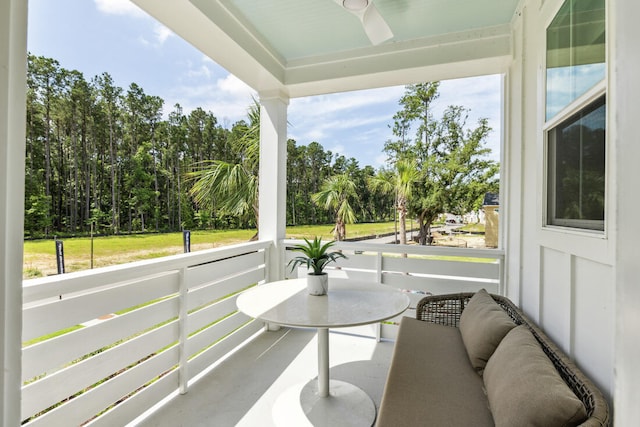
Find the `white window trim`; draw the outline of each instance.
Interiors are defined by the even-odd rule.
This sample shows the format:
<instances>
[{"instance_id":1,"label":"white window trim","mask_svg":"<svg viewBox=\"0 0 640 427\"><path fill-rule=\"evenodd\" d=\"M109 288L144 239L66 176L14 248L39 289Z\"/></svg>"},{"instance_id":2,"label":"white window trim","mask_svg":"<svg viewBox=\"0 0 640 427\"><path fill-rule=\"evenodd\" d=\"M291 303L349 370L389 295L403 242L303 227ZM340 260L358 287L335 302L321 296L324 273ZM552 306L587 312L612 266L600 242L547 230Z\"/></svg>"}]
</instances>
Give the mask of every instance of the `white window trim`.
<instances>
[{"instance_id":1,"label":"white window trim","mask_svg":"<svg viewBox=\"0 0 640 427\"><path fill-rule=\"evenodd\" d=\"M607 77L605 71L605 77L582 95L566 106L561 110L552 118L544 123L543 128L543 132L547 133L550 130L566 120L602 96L606 94L606 85ZM544 80L545 96L545 103L544 108L546 108L546 76Z\"/></svg>"}]
</instances>

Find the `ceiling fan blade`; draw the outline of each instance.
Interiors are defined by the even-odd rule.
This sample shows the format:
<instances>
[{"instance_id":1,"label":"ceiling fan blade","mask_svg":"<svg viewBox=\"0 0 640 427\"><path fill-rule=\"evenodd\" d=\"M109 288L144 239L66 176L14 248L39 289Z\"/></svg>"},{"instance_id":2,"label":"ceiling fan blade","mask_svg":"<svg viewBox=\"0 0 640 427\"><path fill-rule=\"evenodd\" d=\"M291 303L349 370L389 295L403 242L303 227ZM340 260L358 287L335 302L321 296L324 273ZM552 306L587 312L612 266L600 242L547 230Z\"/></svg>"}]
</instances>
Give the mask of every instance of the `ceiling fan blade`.
<instances>
[{"instance_id":1,"label":"ceiling fan blade","mask_svg":"<svg viewBox=\"0 0 640 427\"><path fill-rule=\"evenodd\" d=\"M365 10L361 17L364 29L368 37L373 45L377 45L392 38L393 34L390 28L373 3L369 3L368 7Z\"/></svg>"},{"instance_id":2,"label":"ceiling fan blade","mask_svg":"<svg viewBox=\"0 0 640 427\"><path fill-rule=\"evenodd\" d=\"M335 0L335 2L351 13L359 18L366 34L373 45L377 45L392 38L393 34L388 25L371 0L365 1L361 6L363 7L358 9L347 7L345 0Z\"/></svg>"}]
</instances>

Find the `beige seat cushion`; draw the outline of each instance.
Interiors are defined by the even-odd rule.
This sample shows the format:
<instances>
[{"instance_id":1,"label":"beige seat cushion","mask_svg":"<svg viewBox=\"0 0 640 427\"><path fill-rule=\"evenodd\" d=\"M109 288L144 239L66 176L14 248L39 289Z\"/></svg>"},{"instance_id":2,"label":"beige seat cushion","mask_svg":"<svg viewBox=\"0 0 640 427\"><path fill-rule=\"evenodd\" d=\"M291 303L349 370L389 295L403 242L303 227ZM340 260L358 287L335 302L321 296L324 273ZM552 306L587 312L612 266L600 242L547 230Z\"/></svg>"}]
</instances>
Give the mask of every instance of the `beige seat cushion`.
<instances>
[{"instance_id":1,"label":"beige seat cushion","mask_svg":"<svg viewBox=\"0 0 640 427\"><path fill-rule=\"evenodd\" d=\"M395 346L393 357L377 419L377 427L419 426L476 427L493 426L493 421L483 387L482 378L476 374L467 357L458 328L440 325L406 317L402 319Z\"/></svg>"},{"instance_id":2,"label":"beige seat cushion","mask_svg":"<svg viewBox=\"0 0 640 427\"><path fill-rule=\"evenodd\" d=\"M496 426L515 427L523 426L534 427L574 426L579 424L587 418L586 410L582 403L564 382L532 334L526 326L520 325L509 332L502 341L486 365L483 378L489 402Z\"/></svg>"},{"instance_id":3,"label":"beige seat cushion","mask_svg":"<svg viewBox=\"0 0 640 427\"><path fill-rule=\"evenodd\" d=\"M469 359L478 373L482 373L487 362L506 334L516 326L508 315L483 288L471 298L461 314L459 328Z\"/></svg>"}]
</instances>

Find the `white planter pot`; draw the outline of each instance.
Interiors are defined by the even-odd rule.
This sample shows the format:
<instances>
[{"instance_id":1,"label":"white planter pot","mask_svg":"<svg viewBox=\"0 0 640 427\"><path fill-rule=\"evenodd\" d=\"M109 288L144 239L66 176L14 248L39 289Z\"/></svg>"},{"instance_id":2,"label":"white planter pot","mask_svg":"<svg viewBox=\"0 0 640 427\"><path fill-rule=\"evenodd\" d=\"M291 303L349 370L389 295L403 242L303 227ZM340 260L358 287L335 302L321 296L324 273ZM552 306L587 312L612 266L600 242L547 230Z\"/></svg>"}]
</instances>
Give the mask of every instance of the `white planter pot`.
<instances>
[{"instance_id":1,"label":"white planter pot","mask_svg":"<svg viewBox=\"0 0 640 427\"><path fill-rule=\"evenodd\" d=\"M307 289L309 294L317 296L326 295L328 291L328 274L324 273L320 275L315 275L309 274L307 277Z\"/></svg>"}]
</instances>

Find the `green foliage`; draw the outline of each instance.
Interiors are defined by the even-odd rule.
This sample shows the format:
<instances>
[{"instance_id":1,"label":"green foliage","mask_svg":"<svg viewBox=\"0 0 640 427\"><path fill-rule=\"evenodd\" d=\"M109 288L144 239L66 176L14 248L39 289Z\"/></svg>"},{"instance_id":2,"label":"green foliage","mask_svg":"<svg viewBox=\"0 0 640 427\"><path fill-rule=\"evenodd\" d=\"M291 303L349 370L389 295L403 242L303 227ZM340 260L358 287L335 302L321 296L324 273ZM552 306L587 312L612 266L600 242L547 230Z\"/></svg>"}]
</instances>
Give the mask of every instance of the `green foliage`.
<instances>
[{"instance_id":1,"label":"green foliage","mask_svg":"<svg viewBox=\"0 0 640 427\"><path fill-rule=\"evenodd\" d=\"M304 265L309 269L313 270L313 275L319 275L323 273L323 271L327 264L334 262L339 258L347 258L344 254L338 251L328 251L335 243L335 241L330 241L323 244L321 238L317 236L311 241L305 238L305 244L300 244L293 247L292 251L302 252L304 255L298 256L290 260L289 265L292 271L300 265Z\"/></svg>"},{"instance_id":2,"label":"green foliage","mask_svg":"<svg viewBox=\"0 0 640 427\"><path fill-rule=\"evenodd\" d=\"M25 218L25 231L29 233L32 237L36 237L51 226L50 208L51 202L51 196L39 195L34 194L28 197L28 202L26 203Z\"/></svg>"},{"instance_id":3,"label":"green foliage","mask_svg":"<svg viewBox=\"0 0 640 427\"><path fill-rule=\"evenodd\" d=\"M27 347L62 335L72 332L79 329L85 327L81 325L75 325L43 336L32 339L28 341L23 342L23 347Z\"/></svg>"},{"instance_id":4,"label":"green foliage","mask_svg":"<svg viewBox=\"0 0 640 427\"><path fill-rule=\"evenodd\" d=\"M25 190L25 235L31 238L88 235L92 229L97 234L136 233L146 231L160 232L201 229L256 228L258 223L258 183L260 108L256 99L251 102L245 119L223 127L212 113L197 107L187 114L178 103L163 117L164 101L133 82L123 90L107 72L88 79L80 72L63 68L55 59L28 55ZM323 224L334 222L334 240L346 238L346 224L391 220L397 211L402 227L407 216L419 219L423 237L434 217L444 210L459 213L478 208L485 191L497 191L498 165L486 159L487 149L482 146L490 130L484 118L472 131L466 128L466 109L451 106L438 121L429 110L438 93L438 82L409 85L399 102L401 108L394 116L393 135L398 139L384 144L390 166L380 171L324 149L317 141L301 146L293 140L287 141L287 224ZM370 183L386 174L392 179L390 190Z\"/></svg>"},{"instance_id":5,"label":"green foliage","mask_svg":"<svg viewBox=\"0 0 640 427\"><path fill-rule=\"evenodd\" d=\"M346 235L346 224L351 224L356 222L356 216L350 201L357 197L355 185L353 181L347 173L341 173L343 174L333 175L325 179L319 192L312 195L312 201L328 210L331 209L335 211L335 225L334 232L336 240L341 241L345 239Z\"/></svg>"},{"instance_id":6,"label":"green foliage","mask_svg":"<svg viewBox=\"0 0 640 427\"><path fill-rule=\"evenodd\" d=\"M248 126L243 123L237 124L234 128L236 137L235 141L236 153L240 159L235 163L219 160L200 162L195 170L187 174L187 179L193 183L190 192L196 203L211 208L217 207L222 214L226 213L240 218L244 225L258 226L258 182L260 107L255 98L247 116L251 122Z\"/></svg>"},{"instance_id":7,"label":"green foliage","mask_svg":"<svg viewBox=\"0 0 640 427\"><path fill-rule=\"evenodd\" d=\"M31 267L28 267L23 270L23 278L29 279L34 278L42 277L44 275L43 274L39 269Z\"/></svg>"},{"instance_id":8,"label":"green foliage","mask_svg":"<svg viewBox=\"0 0 640 427\"><path fill-rule=\"evenodd\" d=\"M422 245L429 241L431 224L441 213L448 212L462 214L478 208L485 193L489 191L497 191L499 167L497 163L487 158L490 150L484 146L487 137L491 131L487 119L480 119L475 129L467 129L466 123L468 110L460 106L449 106L439 120L435 119L430 109L431 104L438 96L439 82L430 82L406 86L405 94L400 100L401 110L394 116L395 124L393 133L401 139L395 142L391 141L385 145L385 150L390 158L398 162L412 161L418 174L412 178L410 197L405 199L407 214L417 218L420 226L419 240ZM411 142L407 135L412 126L416 127L415 141Z\"/></svg>"},{"instance_id":9,"label":"green foliage","mask_svg":"<svg viewBox=\"0 0 640 427\"><path fill-rule=\"evenodd\" d=\"M369 186L375 191L388 195L393 195L395 198L395 209L397 210L400 224L400 244L406 244L406 218L408 210L408 204L413 195L415 184L419 181L421 177L415 161L403 157L395 162L394 169L387 170L381 169L376 176L369 178Z\"/></svg>"}]
</instances>

